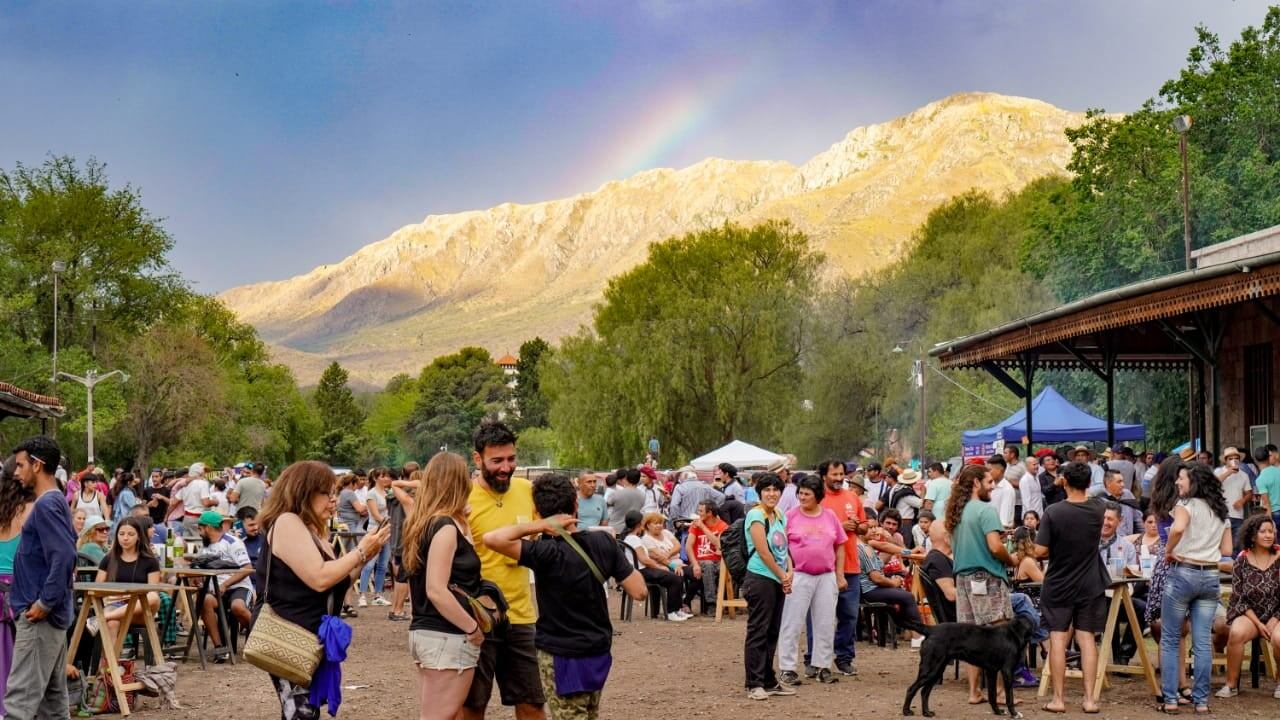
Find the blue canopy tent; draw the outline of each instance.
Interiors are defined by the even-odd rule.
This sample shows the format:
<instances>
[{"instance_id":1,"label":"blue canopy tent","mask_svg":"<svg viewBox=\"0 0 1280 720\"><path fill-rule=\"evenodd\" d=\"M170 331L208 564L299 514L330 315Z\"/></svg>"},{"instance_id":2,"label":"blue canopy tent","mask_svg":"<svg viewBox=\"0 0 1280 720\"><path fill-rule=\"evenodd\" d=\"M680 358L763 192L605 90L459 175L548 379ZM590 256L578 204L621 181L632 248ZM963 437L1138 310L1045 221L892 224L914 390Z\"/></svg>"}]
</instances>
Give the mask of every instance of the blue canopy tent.
<instances>
[{"instance_id":1,"label":"blue canopy tent","mask_svg":"<svg viewBox=\"0 0 1280 720\"><path fill-rule=\"evenodd\" d=\"M1108 437L1107 422L1079 409L1049 385L1032 401L1033 442L1044 444L1085 441L1106 441ZM1010 444L1021 444L1026 434L1025 409L1016 412L1001 422L987 428L964 432L962 436L963 454L966 458L991 455L998 440ZM1125 424L1115 423L1114 427L1115 441L1139 441L1145 439L1145 427L1140 424Z\"/></svg>"}]
</instances>

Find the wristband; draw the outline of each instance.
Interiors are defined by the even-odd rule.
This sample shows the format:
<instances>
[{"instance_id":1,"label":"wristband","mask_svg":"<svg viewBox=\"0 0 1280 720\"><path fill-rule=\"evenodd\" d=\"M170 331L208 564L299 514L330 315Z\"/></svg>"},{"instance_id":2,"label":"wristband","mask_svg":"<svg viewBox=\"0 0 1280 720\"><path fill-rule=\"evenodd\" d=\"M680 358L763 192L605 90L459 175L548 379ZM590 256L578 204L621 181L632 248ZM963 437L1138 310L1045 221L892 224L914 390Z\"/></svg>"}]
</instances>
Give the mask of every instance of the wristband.
<instances>
[{"instance_id":1,"label":"wristband","mask_svg":"<svg viewBox=\"0 0 1280 720\"><path fill-rule=\"evenodd\" d=\"M367 554L362 546L357 545L357 549L361 565L367 563Z\"/></svg>"},{"instance_id":2,"label":"wristband","mask_svg":"<svg viewBox=\"0 0 1280 720\"><path fill-rule=\"evenodd\" d=\"M479 625L477 621L474 629L466 634L469 636L478 632L481 630Z\"/></svg>"}]
</instances>

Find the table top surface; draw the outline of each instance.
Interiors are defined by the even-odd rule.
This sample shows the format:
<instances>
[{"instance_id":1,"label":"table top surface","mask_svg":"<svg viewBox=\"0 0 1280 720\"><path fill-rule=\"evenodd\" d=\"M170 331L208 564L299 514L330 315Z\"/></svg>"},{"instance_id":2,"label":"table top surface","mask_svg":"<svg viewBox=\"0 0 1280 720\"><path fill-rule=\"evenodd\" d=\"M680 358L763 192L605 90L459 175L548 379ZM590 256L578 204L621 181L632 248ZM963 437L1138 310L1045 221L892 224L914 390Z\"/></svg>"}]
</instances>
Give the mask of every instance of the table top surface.
<instances>
[{"instance_id":1,"label":"table top surface","mask_svg":"<svg viewBox=\"0 0 1280 720\"><path fill-rule=\"evenodd\" d=\"M126 583L114 582L76 582L74 588L76 592L111 594L143 594L151 592L169 592L178 589L176 585L164 584Z\"/></svg>"},{"instance_id":2,"label":"table top surface","mask_svg":"<svg viewBox=\"0 0 1280 720\"><path fill-rule=\"evenodd\" d=\"M162 568L160 573L164 574L191 577L213 577L233 574L239 571L238 569L206 569L183 567L174 567L172 568Z\"/></svg>"}]
</instances>

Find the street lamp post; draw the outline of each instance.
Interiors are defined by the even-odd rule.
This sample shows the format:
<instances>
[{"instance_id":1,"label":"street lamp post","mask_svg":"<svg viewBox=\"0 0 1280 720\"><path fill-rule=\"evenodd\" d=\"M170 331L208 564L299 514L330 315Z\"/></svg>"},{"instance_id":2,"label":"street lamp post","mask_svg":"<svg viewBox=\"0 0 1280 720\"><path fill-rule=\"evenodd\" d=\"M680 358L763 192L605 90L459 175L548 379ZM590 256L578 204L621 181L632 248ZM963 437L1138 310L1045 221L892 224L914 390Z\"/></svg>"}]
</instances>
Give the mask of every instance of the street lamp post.
<instances>
[{"instance_id":1,"label":"street lamp post","mask_svg":"<svg viewBox=\"0 0 1280 720\"><path fill-rule=\"evenodd\" d=\"M1191 252L1192 248L1191 237L1191 227L1189 213L1189 182L1188 159L1188 145L1187 134L1193 123L1192 118L1187 115L1181 115L1174 118L1171 124L1172 129L1179 134L1179 145L1182 169L1182 198L1184 221L1184 241L1185 269L1190 270L1192 266Z\"/></svg>"},{"instance_id":2,"label":"street lamp post","mask_svg":"<svg viewBox=\"0 0 1280 720\"><path fill-rule=\"evenodd\" d=\"M925 358L923 354L913 362L913 381L920 392L920 446L919 451L921 473L925 468L926 460L927 420L927 402L925 378ZM893 349L894 354L906 352L901 341Z\"/></svg>"},{"instance_id":3,"label":"street lamp post","mask_svg":"<svg viewBox=\"0 0 1280 720\"><path fill-rule=\"evenodd\" d=\"M54 261L51 266L54 284L53 309L52 356L52 382L56 384L58 377L57 361L58 351L58 324L59 278L60 274L66 270L66 263L62 261Z\"/></svg>"},{"instance_id":4,"label":"street lamp post","mask_svg":"<svg viewBox=\"0 0 1280 720\"><path fill-rule=\"evenodd\" d=\"M127 382L129 378L128 374L118 369L101 375L96 370L91 369L82 377L63 372L57 373L60 377L77 382L84 386L87 392L87 462L91 463L95 461L94 448L94 413L93 396L95 385L113 376L119 376L123 382Z\"/></svg>"},{"instance_id":5,"label":"street lamp post","mask_svg":"<svg viewBox=\"0 0 1280 720\"><path fill-rule=\"evenodd\" d=\"M1184 253L1186 270L1191 270L1192 265L1191 250L1192 252L1191 227L1189 212L1189 189L1188 144L1187 134L1193 123L1192 118L1187 115L1181 115L1174 118L1170 124L1179 137L1179 146L1182 169L1182 198L1184 222ZM1189 436L1194 444L1197 429L1194 385L1195 386L1194 372L1188 369L1188 406ZM1204 412L1201 407L1198 412Z\"/></svg>"}]
</instances>

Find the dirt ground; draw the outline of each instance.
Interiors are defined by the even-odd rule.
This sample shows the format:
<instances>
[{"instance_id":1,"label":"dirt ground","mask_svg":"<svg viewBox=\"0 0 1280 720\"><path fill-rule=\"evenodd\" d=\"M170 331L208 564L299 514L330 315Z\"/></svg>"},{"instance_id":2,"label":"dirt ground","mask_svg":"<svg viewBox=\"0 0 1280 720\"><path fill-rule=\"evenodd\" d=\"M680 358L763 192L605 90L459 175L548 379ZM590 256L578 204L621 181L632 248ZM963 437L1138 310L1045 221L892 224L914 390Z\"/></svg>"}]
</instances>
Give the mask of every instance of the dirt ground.
<instances>
[{"instance_id":1,"label":"dirt ground","mask_svg":"<svg viewBox=\"0 0 1280 720\"><path fill-rule=\"evenodd\" d=\"M622 719L771 717L775 720L822 718L898 717L905 688L915 676L918 656L903 642L896 651L858 643L857 675L827 687L805 682L794 697L776 697L764 702L748 701L743 687L742 652L745 618L716 623L706 617L678 623L641 618L638 610L633 622L615 622L614 669L605 692L601 717ZM387 622L385 609L369 608L353 621L355 639L344 672L345 693L339 716L349 718L417 718L416 680L407 651L407 624ZM152 699L135 715L140 718L270 720L279 714L265 674L247 664L211 666L206 672L194 661L179 666L178 693L184 709L159 712ZM1117 676L1112 687L1103 694L1101 717L1111 719L1156 717L1144 680ZM1280 702L1271 698L1272 685L1264 679L1259 690L1249 689L1247 674L1241 696L1228 700L1211 699L1214 714L1237 717L1274 716ZM932 708L940 718L991 718L987 706L967 706L964 681L954 681L949 671L945 683L932 694ZM1016 691L1025 716L1047 717L1033 689ZM1069 682L1068 702L1071 714L1081 718L1079 680ZM489 718L511 718L513 712L496 704L496 691ZM1214 688L1221 686L1221 676L1214 676Z\"/></svg>"}]
</instances>

